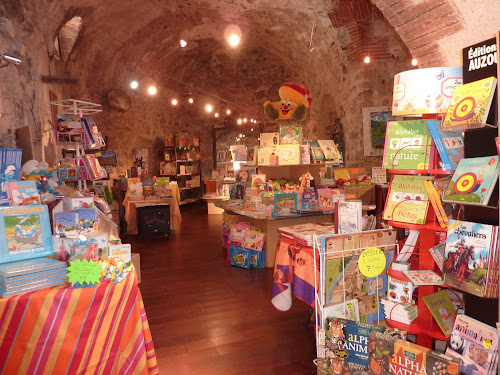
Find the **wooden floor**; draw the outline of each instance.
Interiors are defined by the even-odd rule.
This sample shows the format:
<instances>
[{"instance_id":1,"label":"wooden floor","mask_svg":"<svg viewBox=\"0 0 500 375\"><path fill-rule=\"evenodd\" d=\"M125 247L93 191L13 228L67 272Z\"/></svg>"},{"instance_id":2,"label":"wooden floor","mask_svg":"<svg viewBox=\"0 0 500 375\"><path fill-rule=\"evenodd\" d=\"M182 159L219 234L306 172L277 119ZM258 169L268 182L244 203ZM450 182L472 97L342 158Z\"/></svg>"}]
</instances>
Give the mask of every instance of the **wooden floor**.
<instances>
[{"instance_id":1,"label":"wooden floor","mask_svg":"<svg viewBox=\"0 0 500 375\"><path fill-rule=\"evenodd\" d=\"M291 310L284 312L277 311L271 303L272 269L259 270L255 269L247 270L231 266L226 262L220 239L221 215L207 215L205 206L200 204L182 207L182 227L173 240L166 240L160 237L138 239L126 238L132 245L133 252L140 252L142 281L140 285L153 338L161 375L254 375L278 374L289 375L316 374L315 366L312 361L315 357L315 349L313 323L303 326L309 308L299 300L294 300Z\"/></svg>"}]
</instances>

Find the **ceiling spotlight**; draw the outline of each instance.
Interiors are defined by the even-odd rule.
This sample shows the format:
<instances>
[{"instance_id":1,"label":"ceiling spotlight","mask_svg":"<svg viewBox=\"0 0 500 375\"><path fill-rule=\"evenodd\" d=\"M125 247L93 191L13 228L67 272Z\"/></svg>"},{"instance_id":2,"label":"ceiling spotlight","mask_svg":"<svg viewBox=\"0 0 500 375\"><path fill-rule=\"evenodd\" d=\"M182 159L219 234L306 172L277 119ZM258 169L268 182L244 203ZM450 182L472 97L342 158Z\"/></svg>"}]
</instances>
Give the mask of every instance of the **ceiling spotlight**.
<instances>
[{"instance_id":1,"label":"ceiling spotlight","mask_svg":"<svg viewBox=\"0 0 500 375\"><path fill-rule=\"evenodd\" d=\"M172 99L171 104L172 102L172 105L176 106L178 103L177 99Z\"/></svg>"},{"instance_id":2,"label":"ceiling spotlight","mask_svg":"<svg viewBox=\"0 0 500 375\"><path fill-rule=\"evenodd\" d=\"M239 137L242 138L244 136L241 134L239 134Z\"/></svg>"},{"instance_id":3,"label":"ceiling spotlight","mask_svg":"<svg viewBox=\"0 0 500 375\"><path fill-rule=\"evenodd\" d=\"M255 129L251 128L251 132L252 131Z\"/></svg>"},{"instance_id":4,"label":"ceiling spotlight","mask_svg":"<svg viewBox=\"0 0 500 375\"><path fill-rule=\"evenodd\" d=\"M227 115L231 114L231 110L229 109L227 109L226 112Z\"/></svg>"},{"instance_id":5,"label":"ceiling spotlight","mask_svg":"<svg viewBox=\"0 0 500 375\"><path fill-rule=\"evenodd\" d=\"M231 47L235 47L239 44L241 37L241 29L236 25L228 25L225 30L224 35Z\"/></svg>"},{"instance_id":6,"label":"ceiling spotlight","mask_svg":"<svg viewBox=\"0 0 500 375\"><path fill-rule=\"evenodd\" d=\"M413 58L411 63L413 67L414 66L417 66L418 64L418 63L417 59Z\"/></svg>"},{"instance_id":7,"label":"ceiling spotlight","mask_svg":"<svg viewBox=\"0 0 500 375\"><path fill-rule=\"evenodd\" d=\"M189 103L192 104L194 103L194 99L190 97L188 100Z\"/></svg>"},{"instance_id":8,"label":"ceiling spotlight","mask_svg":"<svg viewBox=\"0 0 500 375\"><path fill-rule=\"evenodd\" d=\"M245 124L247 122L247 118L244 118L243 121Z\"/></svg>"},{"instance_id":9,"label":"ceiling spotlight","mask_svg":"<svg viewBox=\"0 0 500 375\"><path fill-rule=\"evenodd\" d=\"M213 109L212 105L208 104L205 106L205 110L210 113L210 111L211 113Z\"/></svg>"},{"instance_id":10,"label":"ceiling spotlight","mask_svg":"<svg viewBox=\"0 0 500 375\"><path fill-rule=\"evenodd\" d=\"M149 86L148 89L148 93L151 95L155 95L157 92L157 88L154 86Z\"/></svg>"},{"instance_id":11,"label":"ceiling spotlight","mask_svg":"<svg viewBox=\"0 0 500 375\"><path fill-rule=\"evenodd\" d=\"M133 89L137 89L139 85L137 81L133 80L135 81L133 81L130 83L130 87Z\"/></svg>"},{"instance_id":12,"label":"ceiling spotlight","mask_svg":"<svg viewBox=\"0 0 500 375\"><path fill-rule=\"evenodd\" d=\"M180 41L180 45L183 49L187 44L187 42L185 40L181 39Z\"/></svg>"},{"instance_id":13,"label":"ceiling spotlight","mask_svg":"<svg viewBox=\"0 0 500 375\"><path fill-rule=\"evenodd\" d=\"M237 122L240 126L242 123L242 119L238 119Z\"/></svg>"},{"instance_id":14,"label":"ceiling spotlight","mask_svg":"<svg viewBox=\"0 0 500 375\"><path fill-rule=\"evenodd\" d=\"M219 114L217 111L214 116L217 118L218 116L219 118Z\"/></svg>"},{"instance_id":15,"label":"ceiling spotlight","mask_svg":"<svg viewBox=\"0 0 500 375\"><path fill-rule=\"evenodd\" d=\"M254 121L254 119L250 119L250 122L253 123Z\"/></svg>"},{"instance_id":16,"label":"ceiling spotlight","mask_svg":"<svg viewBox=\"0 0 500 375\"><path fill-rule=\"evenodd\" d=\"M0 55L0 67L3 67L9 64L20 65L22 62L22 60L13 56L2 54L4 55Z\"/></svg>"},{"instance_id":17,"label":"ceiling spotlight","mask_svg":"<svg viewBox=\"0 0 500 375\"><path fill-rule=\"evenodd\" d=\"M370 63L370 57L368 56L366 56L363 61L365 61L363 62L367 64Z\"/></svg>"}]
</instances>

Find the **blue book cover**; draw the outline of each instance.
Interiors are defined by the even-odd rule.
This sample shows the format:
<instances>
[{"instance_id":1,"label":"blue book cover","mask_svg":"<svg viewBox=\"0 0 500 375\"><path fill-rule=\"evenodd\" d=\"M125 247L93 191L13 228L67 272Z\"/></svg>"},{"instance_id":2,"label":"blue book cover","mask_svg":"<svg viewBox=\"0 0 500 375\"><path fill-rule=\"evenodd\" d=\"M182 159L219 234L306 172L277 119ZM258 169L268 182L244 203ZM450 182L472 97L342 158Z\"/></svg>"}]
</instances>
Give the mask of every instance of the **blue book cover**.
<instances>
[{"instance_id":1,"label":"blue book cover","mask_svg":"<svg viewBox=\"0 0 500 375\"><path fill-rule=\"evenodd\" d=\"M16 181L20 179L21 160L22 154L22 149L6 149L0 148L0 206L6 206L9 204L8 201L6 182L12 181Z\"/></svg>"},{"instance_id":2,"label":"blue book cover","mask_svg":"<svg viewBox=\"0 0 500 375\"><path fill-rule=\"evenodd\" d=\"M0 264L0 278L11 278L20 277L28 275L35 273L51 271L56 270L67 267L66 263L50 258L42 257L37 258Z\"/></svg>"},{"instance_id":3,"label":"blue book cover","mask_svg":"<svg viewBox=\"0 0 500 375\"><path fill-rule=\"evenodd\" d=\"M14 206L41 205L40 196L36 185L36 181L32 180L27 180L23 181L13 181L7 182L7 193L10 205Z\"/></svg>"},{"instance_id":4,"label":"blue book cover","mask_svg":"<svg viewBox=\"0 0 500 375\"><path fill-rule=\"evenodd\" d=\"M79 222L79 217L78 213L72 212L66 212L62 213L55 213L53 218L54 230L54 234L57 236L67 238L76 238L78 235L77 229Z\"/></svg>"},{"instance_id":5,"label":"blue book cover","mask_svg":"<svg viewBox=\"0 0 500 375\"><path fill-rule=\"evenodd\" d=\"M48 208L46 205L32 206L4 207L0 208L0 263L3 263L52 255L52 248L51 227Z\"/></svg>"},{"instance_id":6,"label":"blue book cover","mask_svg":"<svg viewBox=\"0 0 500 375\"><path fill-rule=\"evenodd\" d=\"M98 231L98 220L96 210L92 208L82 208L80 209L73 210L69 212L78 214L78 222L79 220L78 229L78 235L86 235Z\"/></svg>"},{"instance_id":7,"label":"blue book cover","mask_svg":"<svg viewBox=\"0 0 500 375\"><path fill-rule=\"evenodd\" d=\"M450 171L455 170L463 155L464 141L462 132L443 132L440 122L433 120L427 120L428 127L437 149L443 163L444 170Z\"/></svg>"}]
</instances>

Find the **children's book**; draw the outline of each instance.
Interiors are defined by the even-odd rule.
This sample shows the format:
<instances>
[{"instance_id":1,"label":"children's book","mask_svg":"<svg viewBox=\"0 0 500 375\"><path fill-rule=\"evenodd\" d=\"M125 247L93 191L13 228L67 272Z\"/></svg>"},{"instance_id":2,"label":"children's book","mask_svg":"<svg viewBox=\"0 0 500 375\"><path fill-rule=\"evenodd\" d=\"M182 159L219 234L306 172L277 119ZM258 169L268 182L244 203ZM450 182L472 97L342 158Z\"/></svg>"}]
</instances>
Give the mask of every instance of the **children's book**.
<instances>
[{"instance_id":1,"label":"children's book","mask_svg":"<svg viewBox=\"0 0 500 375\"><path fill-rule=\"evenodd\" d=\"M261 133L259 138L260 143L260 147L266 147L277 146L279 142L279 133L275 132L271 133Z\"/></svg>"},{"instance_id":2,"label":"children's book","mask_svg":"<svg viewBox=\"0 0 500 375\"><path fill-rule=\"evenodd\" d=\"M75 238L78 236L78 232L79 220L78 213L64 212L62 213L56 213L53 215L54 235L61 237L68 238Z\"/></svg>"},{"instance_id":3,"label":"children's book","mask_svg":"<svg viewBox=\"0 0 500 375\"><path fill-rule=\"evenodd\" d=\"M443 332L446 337L450 337L451 335L455 319L456 310L453 304L446 291L443 289L438 292L427 295L423 297L423 300L426 305Z\"/></svg>"},{"instance_id":4,"label":"children's book","mask_svg":"<svg viewBox=\"0 0 500 375\"><path fill-rule=\"evenodd\" d=\"M109 245L108 254L108 258L112 258L113 257L122 259L125 263L127 263L131 261L131 245L129 244L121 244L117 245Z\"/></svg>"},{"instance_id":5,"label":"children's book","mask_svg":"<svg viewBox=\"0 0 500 375\"><path fill-rule=\"evenodd\" d=\"M322 189L317 189L318 203L319 208L322 210L332 210L334 207L332 197L332 193L331 189L325 188L320 188Z\"/></svg>"},{"instance_id":6,"label":"children's book","mask_svg":"<svg viewBox=\"0 0 500 375\"><path fill-rule=\"evenodd\" d=\"M22 149L14 149L0 148L0 206L5 206L9 205L6 183L10 181L16 181L20 179L20 174L22 153Z\"/></svg>"},{"instance_id":7,"label":"children's book","mask_svg":"<svg viewBox=\"0 0 500 375\"><path fill-rule=\"evenodd\" d=\"M266 175L264 174L253 174L251 178L251 187L252 189L256 189L257 188L259 183L265 183L266 181Z\"/></svg>"},{"instance_id":8,"label":"children's book","mask_svg":"<svg viewBox=\"0 0 500 375\"><path fill-rule=\"evenodd\" d=\"M274 208L273 217L278 217L297 216L293 211L297 209L297 193L282 193L274 195Z\"/></svg>"},{"instance_id":9,"label":"children's book","mask_svg":"<svg viewBox=\"0 0 500 375\"><path fill-rule=\"evenodd\" d=\"M391 121L387 123L386 135L383 158L383 166L387 169L396 169L425 170L430 168L433 164L435 151L432 145L432 138L429 132L429 129L425 120L412 120L410 121Z\"/></svg>"},{"instance_id":10,"label":"children's book","mask_svg":"<svg viewBox=\"0 0 500 375\"><path fill-rule=\"evenodd\" d=\"M229 237L229 241L239 244L241 244L245 230L249 229L253 229L253 227L247 223L241 222L240 223L232 225L230 229Z\"/></svg>"},{"instance_id":11,"label":"children's book","mask_svg":"<svg viewBox=\"0 0 500 375\"><path fill-rule=\"evenodd\" d=\"M98 231L98 222L97 213L95 209L87 208L80 208L82 209L73 210L69 212L78 214L78 226L77 230L79 235L87 235Z\"/></svg>"},{"instance_id":12,"label":"children's book","mask_svg":"<svg viewBox=\"0 0 500 375\"><path fill-rule=\"evenodd\" d=\"M314 187L308 187L310 188L305 187L303 191L302 204L302 209L305 210L316 210L318 207L318 201L316 191Z\"/></svg>"},{"instance_id":13,"label":"children's book","mask_svg":"<svg viewBox=\"0 0 500 375\"><path fill-rule=\"evenodd\" d=\"M394 277L389 277L389 282L388 300L393 301L398 303L403 302L403 303L412 301L412 297L415 287L410 281L406 281L393 278Z\"/></svg>"},{"instance_id":14,"label":"children's book","mask_svg":"<svg viewBox=\"0 0 500 375\"><path fill-rule=\"evenodd\" d=\"M40 196L36 185L36 181L32 180L27 180L23 181L10 181L6 183L7 193L10 205L15 206L37 205L41 205Z\"/></svg>"},{"instance_id":15,"label":"children's book","mask_svg":"<svg viewBox=\"0 0 500 375\"><path fill-rule=\"evenodd\" d=\"M279 165L297 165L301 163L300 145L296 144L291 144L289 145L281 145L277 146L278 154Z\"/></svg>"},{"instance_id":16,"label":"children's book","mask_svg":"<svg viewBox=\"0 0 500 375\"><path fill-rule=\"evenodd\" d=\"M442 353L438 351L433 350L429 350L426 355L426 375L459 375L459 371L461 363L459 359Z\"/></svg>"},{"instance_id":17,"label":"children's book","mask_svg":"<svg viewBox=\"0 0 500 375\"><path fill-rule=\"evenodd\" d=\"M442 285L443 283L442 277L431 270L404 270L403 273L410 281L413 285L417 286L422 285Z\"/></svg>"},{"instance_id":18,"label":"children's book","mask_svg":"<svg viewBox=\"0 0 500 375\"><path fill-rule=\"evenodd\" d=\"M445 259L445 243L439 243L439 244L429 249L429 252L432 256L437 265L441 271L442 273Z\"/></svg>"},{"instance_id":19,"label":"children's book","mask_svg":"<svg viewBox=\"0 0 500 375\"><path fill-rule=\"evenodd\" d=\"M457 315L445 354L459 359L463 362L460 373L470 375L482 374L483 375L496 373L496 367L492 371L492 366L495 362L498 353L498 333L497 329L464 315Z\"/></svg>"},{"instance_id":20,"label":"children's book","mask_svg":"<svg viewBox=\"0 0 500 375\"><path fill-rule=\"evenodd\" d=\"M243 231L242 241L241 246L244 248L257 251L262 251L265 241L265 237L266 237L265 233L247 229Z\"/></svg>"},{"instance_id":21,"label":"children's book","mask_svg":"<svg viewBox=\"0 0 500 375\"><path fill-rule=\"evenodd\" d=\"M390 187L383 216L383 220L391 220L414 224L424 224L426 219L429 201L426 189L423 183L424 180L432 180L433 176L394 175Z\"/></svg>"},{"instance_id":22,"label":"children's book","mask_svg":"<svg viewBox=\"0 0 500 375\"><path fill-rule=\"evenodd\" d=\"M280 124L279 141L279 145L300 145L301 143L302 134L301 125L297 124Z\"/></svg>"},{"instance_id":23,"label":"children's book","mask_svg":"<svg viewBox=\"0 0 500 375\"><path fill-rule=\"evenodd\" d=\"M340 152L339 152L337 147L333 140L319 140L317 141L323 152L326 160L340 160L341 158Z\"/></svg>"},{"instance_id":24,"label":"children's book","mask_svg":"<svg viewBox=\"0 0 500 375\"><path fill-rule=\"evenodd\" d=\"M4 207L0 208L0 263L12 262L18 260L34 258L50 255L52 254L51 227L47 205L34 206Z\"/></svg>"},{"instance_id":25,"label":"children's book","mask_svg":"<svg viewBox=\"0 0 500 375\"><path fill-rule=\"evenodd\" d=\"M66 269L66 263L49 258L43 257L30 259L0 264L0 279L5 280L14 280L17 278L21 279L30 275L35 275L46 272L58 272L62 269Z\"/></svg>"},{"instance_id":26,"label":"children's book","mask_svg":"<svg viewBox=\"0 0 500 375\"><path fill-rule=\"evenodd\" d=\"M360 232L362 231L362 201L360 200L357 201L353 200L341 202L336 200L335 207L334 220L336 227L336 233L342 234Z\"/></svg>"},{"instance_id":27,"label":"children's book","mask_svg":"<svg viewBox=\"0 0 500 375\"><path fill-rule=\"evenodd\" d=\"M344 362L356 365L362 368L367 368L369 363L368 349L369 343L369 337L373 331L383 332L385 327L377 325L346 320L344 319L338 319L338 322L342 324L344 333L345 341L343 347L347 354L348 355L344 358Z\"/></svg>"},{"instance_id":28,"label":"children's book","mask_svg":"<svg viewBox=\"0 0 500 375\"><path fill-rule=\"evenodd\" d=\"M459 162L463 157L464 141L462 132L444 132L441 126L441 122L433 120L427 120L427 125L442 161L444 170L449 171L455 170Z\"/></svg>"},{"instance_id":29,"label":"children's book","mask_svg":"<svg viewBox=\"0 0 500 375\"><path fill-rule=\"evenodd\" d=\"M311 162L311 149L309 144L304 144L306 145L300 145L301 155L301 164L310 164Z\"/></svg>"},{"instance_id":30,"label":"children's book","mask_svg":"<svg viewBox=\"0 0 500 375\"><path fill-rule=\"evenodd\" d=\"M484 127L486 123L493 98L495 91L497 81L495 77L489 77L477 81L471 82L455 88L449 107L442 126L445 131L451 130Z\"/></svg>"},{"instance_id":31,"label":"children's book","mask_svg":"<svg viewBox=\"0 0 500 375\"><path fill-rule=\"evenodd\" d=\"M444 194L443 201L453 203L458 203L476 205L487 205L495 186L498 181L499 167L499 156L492 156L461 159Z\"/></svg>"},{"instance_id":32,"label":"children's book","mask_svg":"<svg viewBox=\"0 0 500 375\"><path fill-rule=\"evenodd\" d=\"M325 160L325 156L323 151L319 145L318 142L314 142L308 141L307 143L309 144L312 158L313 161L320 161Z\"/></svg>"},{"instance_id":33,"label":"children's book","mask_svg":"<svg viewBox=\"0 0 500 375\"><path fill-rule=\"evenodd\" d=\"M493 246L497 242L498 227L485 224L462 221L458 221L451 219L448 227L445 251L445 261L443 269L444 280L445 284L464 291L481 297L485 296L486 286L488 279L488 271L490 263L493 263Z\"/></svg>"},{"instance_id":34,"label":"children's book","mask_svg":"<svg viewBox=\"0 0 500 375\"><path fill-rule=\"evenodd\" d=\"M360 318L359 309L359 303L357 299L351 299L341 303L325 306L324 305L323 312L324 317L330 317L346 319L359 322Z\"/></svg>"}]
</instances>

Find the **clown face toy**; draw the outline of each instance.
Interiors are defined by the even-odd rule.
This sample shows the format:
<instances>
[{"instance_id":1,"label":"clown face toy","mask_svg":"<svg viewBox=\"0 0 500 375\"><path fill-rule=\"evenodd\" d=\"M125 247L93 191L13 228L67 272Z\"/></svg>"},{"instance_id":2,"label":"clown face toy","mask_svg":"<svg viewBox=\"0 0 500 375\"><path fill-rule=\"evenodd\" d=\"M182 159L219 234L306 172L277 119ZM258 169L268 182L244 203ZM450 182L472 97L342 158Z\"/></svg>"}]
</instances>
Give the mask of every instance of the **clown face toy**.
<instances>
[{"instance_id":1,"label":"clown face toy","mask_svg":"<svg viewBox=\"0 0 500 375\"><path fill-rule=\"evenodd\" d=\"M280 87L279 91L280 101L274 102L266 101L264 104L264 112L267 119L271 121L280 120L290 120L302 121L306 118L307 110L311 102L311 95L308 89L304 86L300 84L292 82L286 82Z\"/></svg>"}]
</instances>

